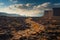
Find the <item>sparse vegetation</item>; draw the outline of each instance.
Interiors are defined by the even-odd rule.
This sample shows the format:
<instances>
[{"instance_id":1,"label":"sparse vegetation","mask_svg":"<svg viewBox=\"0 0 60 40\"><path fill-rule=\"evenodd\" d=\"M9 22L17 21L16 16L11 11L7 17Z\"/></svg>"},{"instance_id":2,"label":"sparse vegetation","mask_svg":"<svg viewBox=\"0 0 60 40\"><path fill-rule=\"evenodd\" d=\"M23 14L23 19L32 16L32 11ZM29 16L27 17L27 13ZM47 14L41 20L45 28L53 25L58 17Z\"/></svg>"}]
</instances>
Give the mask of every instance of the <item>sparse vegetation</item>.
<instances>
[{"instance_id":1,"label":"sparse vegetation","mask_svg":"<svg viewBox=\"0 0 60 40\"><path fill-rule=\"evenodd\" d=\"M43 20L40 20L36 19L38 20L36 23L36 21L32 20L35 18L20 18L6 17L0 17L0 40L60 40L60 32L59 27L55 26L57 25L52 24L54 25L51 24L55 22L56 21L52 22L51 21L50 19L49 24L45 24L49 22L44 20L45 21L44 23ZM39 23L38 21L41 21L43 22ZM55 27L52 27L53 26ZM6 37L6 38L5 39L5 37Z\"/></svg>"}]
</instances>

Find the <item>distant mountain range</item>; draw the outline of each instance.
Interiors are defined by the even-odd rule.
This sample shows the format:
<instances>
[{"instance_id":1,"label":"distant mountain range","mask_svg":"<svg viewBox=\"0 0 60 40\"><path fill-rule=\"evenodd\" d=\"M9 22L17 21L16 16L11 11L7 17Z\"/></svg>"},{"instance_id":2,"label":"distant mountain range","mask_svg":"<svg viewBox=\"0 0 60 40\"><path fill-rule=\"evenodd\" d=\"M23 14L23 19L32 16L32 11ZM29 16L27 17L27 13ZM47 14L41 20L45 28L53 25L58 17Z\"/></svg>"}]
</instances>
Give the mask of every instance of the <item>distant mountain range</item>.
<instances>
[{"instance_id":1,"label":"distant mountain range","mask_svg":"<svg viewBox=\"0 0 60 40\"><path fill-rule=\"evenodd\" d=\"M21 17L21 15L15 14L10 14L2 12L0 12L0 16L4 16L15 17Z\"/></svg>"},{"instance_id":2,"label":"distant mountain range","mask_svg":"<svg viewBox=\"0 0 60 40\"><path fill-rule=\"evenodd\" d=\"M29 16L23 15L15 14L11 13L11 14L3 12L0 12L0 16L4 16L11 17L39 17L39 16ZM40 18L41 17L43 16L40 16Z\"/></svg>"}]
</instances>

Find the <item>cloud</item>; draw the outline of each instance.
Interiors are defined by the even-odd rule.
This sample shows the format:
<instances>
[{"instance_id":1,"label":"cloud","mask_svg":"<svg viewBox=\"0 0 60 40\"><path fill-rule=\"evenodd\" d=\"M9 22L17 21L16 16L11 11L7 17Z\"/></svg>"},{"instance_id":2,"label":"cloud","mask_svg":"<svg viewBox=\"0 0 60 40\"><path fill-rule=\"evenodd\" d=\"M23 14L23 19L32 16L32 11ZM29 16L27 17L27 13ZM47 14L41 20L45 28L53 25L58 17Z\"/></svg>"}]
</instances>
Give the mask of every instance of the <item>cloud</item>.
<instances>
[{"instance_id":1,"label":"cloud","mask_svg":"<svg viewBox=\"0 0 60 40\"><path fill-rule=\"evenodd\" d=\"M2 2L0 2L0 8L4 7L4 3Z\"/></svg>"},{"instance_id":2,"label":"cloud","mask_svg":"<svg viewBox=\"0 0 60 40\"><path fill-rule=\"evenodd\" d=\"M18 14L22 16L33 17L39 17L43 15L44 14L44 10L47 9L49 8L47 8L50 3L46 2L48 3L44 3L39 5L34 6L36 5L32 6L33 5L28 3L26 4L17 4L11 5L7 7L2 9L1 7L0 10L1 8L0 12L5 12L11 14Z\"/></svg>"},{"instance_id":3,"label":"cloud","mask_svg":"<svg viewBox=\"0 0 60 40\"><path fill-rule=\"evenodd\" d=\"M60 3L56 3L52 5L55 5L52 7L60 7Z\"/></svg>"},{"instance_id":4,"label":"cloud","mask_svg":"<svg viewBox=\"0 0 60 40\"><path fill-rule=\"evenodd\" d=\"M11 2L16 3L19 1L17 0L10 0Z\"/></svg>"},{"instance_id":5,"label":"cloud","mask_svg":"<svg viewBox=\"0 0 60 40\"><path fill-rule=\"evenodd\" d=\"M39 9L44 10L48 9L48 8L50 4L49 2L45 3L44 3L40 5L34 6L34 9Z\"/></svg>"},{"instance_id":6,"label":"cloud","mask_svg":"<svg viewBox=\"0 0 60 40\"><path fill-rule=\"evenodd\" d=\"M4 3L0 2L0 6L4 5Z\"/></svg>"},{"instance_id":7,"label":"cloud","mask_svg":"<svg viewBox=\"0 0 60 40\"><path fill-rule=\"evenodd\" d=\"M60 3L56 3L53 5L60 5Z\"/></svg>"},{"instance_id":8,"label":"cloud","mask_svg":"<svg viewBox=\"0 0 60 40\"><path fill-rule=\"evenodd\" d=\"M28 7L32 6L32 4L27 3L26 6Z\"/></svg>"}]
</instances>

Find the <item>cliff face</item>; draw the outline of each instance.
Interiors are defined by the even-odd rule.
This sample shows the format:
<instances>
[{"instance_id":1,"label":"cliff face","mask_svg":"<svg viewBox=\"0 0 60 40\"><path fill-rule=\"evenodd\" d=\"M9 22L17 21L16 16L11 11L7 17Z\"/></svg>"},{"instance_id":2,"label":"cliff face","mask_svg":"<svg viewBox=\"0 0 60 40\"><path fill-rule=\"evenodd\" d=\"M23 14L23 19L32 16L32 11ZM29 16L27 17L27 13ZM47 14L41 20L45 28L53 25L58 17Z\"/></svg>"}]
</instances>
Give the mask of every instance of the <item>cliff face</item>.
<instances>
[{"instance_id":1,"label":"cliff face","mask_svg":"<svg viewBox=\"0 0 60 40\"><path fill-rule=\"evenodd\" d=\"M47 19L40 18L39 17L37 18L35 17L36 18L26 17L24 18L24 17L6 17L6 16L5 17L0 17L0 40L60 40L60 22L58 23L57 20L54 19L49 19L49 20ZM57 23L55 24L55 23ZM58 25L59 24L59 25Z\"/></svg>"}]
</instances>

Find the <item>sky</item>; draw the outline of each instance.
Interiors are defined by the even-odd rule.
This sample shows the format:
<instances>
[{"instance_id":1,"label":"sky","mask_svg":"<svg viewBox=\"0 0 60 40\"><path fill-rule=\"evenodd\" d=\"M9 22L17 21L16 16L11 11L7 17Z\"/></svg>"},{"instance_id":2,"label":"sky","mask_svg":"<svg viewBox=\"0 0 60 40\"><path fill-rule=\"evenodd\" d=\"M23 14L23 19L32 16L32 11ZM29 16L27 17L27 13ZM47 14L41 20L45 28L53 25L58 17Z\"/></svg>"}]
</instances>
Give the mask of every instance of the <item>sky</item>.
<instances>
[{"instance_id":1,"label":"sky","mask_svg":"<svg viewBox=\"0 0 60 40\"><path fill-rule=\"evenodd\" d=\"M56 7L59 6L60 8L60 0L0 0L0 12L4 12L10 14L16 14L26 17L24 16L31 17L39 17L44 15L44 11L47 10L51 10L52 7Z\"/></svg>"}]
</instances>

